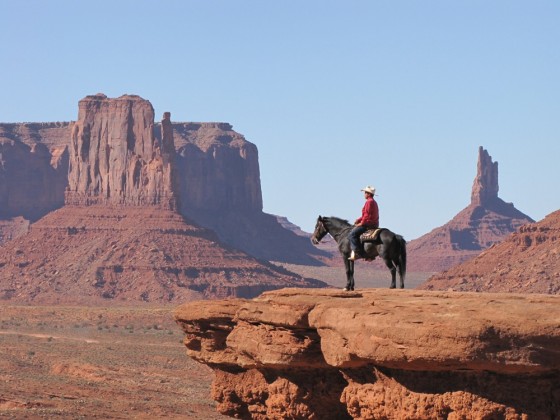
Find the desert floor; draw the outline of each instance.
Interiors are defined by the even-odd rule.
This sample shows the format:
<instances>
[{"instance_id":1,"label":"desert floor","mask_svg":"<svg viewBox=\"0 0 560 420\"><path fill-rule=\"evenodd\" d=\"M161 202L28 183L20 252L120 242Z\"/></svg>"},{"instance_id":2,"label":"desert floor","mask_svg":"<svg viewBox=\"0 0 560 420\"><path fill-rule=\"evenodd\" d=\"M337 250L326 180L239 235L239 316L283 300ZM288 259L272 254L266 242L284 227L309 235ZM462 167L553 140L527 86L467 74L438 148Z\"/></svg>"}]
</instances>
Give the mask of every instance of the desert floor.
<instances>
[{"instance_id":1,"label":"desert floor","mask_svg":"<svg viewBox=\"0 0 560 420\"><path fill-rule=\"evenodd\" d=\"M182 343L183 333L173 321L172 312L175 306L151 308L141 307L119 307L115 308L10 306L3 303L0 307L0 418L50 418L170 418L193 419L226 419L216 412L214 403L210 397L211 370L189 358Z\"/></svg>"},{"instance_id":2,"label":"desert floor","mask_svg":"<svg viewBox=\"0 0 560 420\"><path fill-rule=\"evenodd\" d=\"M354 278L357 292L361 288L389 288L391 281L391 272L378 260L372 263L360 260L355 263ZM325 282L334 287L343 288L346 284L346 276L344 266L341 259L338 266L320 266L316 267L281 263L274 263L287 269L304 277L314 278ZM408 272L405 276L405 288L409 289L413 289L417 287L435 273L417 272ZM397 273L397 287L401 284Z\"/></svg>"}]
</instances>

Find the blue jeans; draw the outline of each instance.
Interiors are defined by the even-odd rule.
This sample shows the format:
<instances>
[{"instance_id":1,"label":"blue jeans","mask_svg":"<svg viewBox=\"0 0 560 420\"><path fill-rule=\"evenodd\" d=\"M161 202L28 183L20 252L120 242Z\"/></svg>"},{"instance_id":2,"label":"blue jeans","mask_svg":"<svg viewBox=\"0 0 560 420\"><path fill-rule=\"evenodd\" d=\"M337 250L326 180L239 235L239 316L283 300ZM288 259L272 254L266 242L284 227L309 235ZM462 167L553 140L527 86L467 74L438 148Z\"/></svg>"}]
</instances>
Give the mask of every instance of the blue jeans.
<instances>
[{"instance_id":1,"label":"blue jeans","mask_svg":"<svg viewBox=\"0 0 560 420\"><path fill-rule=\"evenodd\" d=\"M361 252L360 235L364 233L368 228L369 227L363 226L355 226L351 231L348 236L348 237L351 247L352 250L359 253Z\"/></svg>"}]
</instances>

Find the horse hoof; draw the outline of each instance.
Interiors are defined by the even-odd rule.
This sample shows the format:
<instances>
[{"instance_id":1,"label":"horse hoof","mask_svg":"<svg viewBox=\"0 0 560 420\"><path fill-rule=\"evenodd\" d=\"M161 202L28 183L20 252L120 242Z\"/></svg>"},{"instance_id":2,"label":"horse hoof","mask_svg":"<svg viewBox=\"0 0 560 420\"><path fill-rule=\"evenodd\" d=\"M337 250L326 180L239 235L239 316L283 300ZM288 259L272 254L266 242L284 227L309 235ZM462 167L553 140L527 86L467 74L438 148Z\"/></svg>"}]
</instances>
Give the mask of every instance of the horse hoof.
<instances>
[{"instance_id":1,"label":"horse hoof","mask_svg":"<svg viewBox=\"0 0 560 420\"><path fill-rule=\"evenodd\" d=\"M391 284L390 289L394 289L397 287L393 285L392 286Z\"/></svg>"},{"instance_id":2,"label":"horse hoof","mask_svg":"<svg viewBox=\"0 0 560 420\"><path fill-rule=\"evenodd\" d=\"M344 291L350 291L350 289L345 287L346 288L341 289Z\"/></svg>"}]
</instances>

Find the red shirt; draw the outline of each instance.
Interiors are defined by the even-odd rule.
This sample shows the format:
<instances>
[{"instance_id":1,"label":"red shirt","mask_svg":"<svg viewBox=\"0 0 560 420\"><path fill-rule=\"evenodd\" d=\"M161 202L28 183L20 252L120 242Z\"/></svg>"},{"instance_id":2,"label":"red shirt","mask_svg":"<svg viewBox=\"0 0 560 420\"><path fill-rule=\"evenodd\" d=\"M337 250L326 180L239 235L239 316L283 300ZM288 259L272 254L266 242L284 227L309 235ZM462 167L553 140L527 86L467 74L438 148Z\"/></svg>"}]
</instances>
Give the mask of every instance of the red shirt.
<instances>
[{"instance_id":1,"label":"red shirt","mask_svg":"<svg viewBox=\"0 0 560 420\"><path fill-rule=\"evenodd\" d=\"M379 227L379 215L378 206L375 200L371 197L366 200L366 202L362 210L362 216L356 220L356 224L361 224L365 226L372 227Z\"/></svg>"}]
</instances>

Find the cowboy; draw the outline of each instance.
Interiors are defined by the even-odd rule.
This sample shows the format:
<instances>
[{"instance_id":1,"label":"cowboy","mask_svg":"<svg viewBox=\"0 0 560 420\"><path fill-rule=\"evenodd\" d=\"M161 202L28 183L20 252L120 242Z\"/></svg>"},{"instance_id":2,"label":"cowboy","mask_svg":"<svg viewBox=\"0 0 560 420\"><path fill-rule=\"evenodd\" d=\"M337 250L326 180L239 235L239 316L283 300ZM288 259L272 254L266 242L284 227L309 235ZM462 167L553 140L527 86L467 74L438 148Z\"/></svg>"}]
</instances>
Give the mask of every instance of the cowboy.
<instances>
[{"instance_id":1,"label":"cowboy","mask_svg":"<svg viewBox=\"0 0 560 420\"><path fill-rule=\"evenodd\" d=\"M360 190L364 192L365 203L362 210L362 216L355 221L354 226L348 236L352 251L349 260L354 261L357 259L362 258L360 240L360 235L370 229L379 227L379 212L377 202L373 199L376 189L368 185L364 188Z\"/></svg>"}]
</instances>

